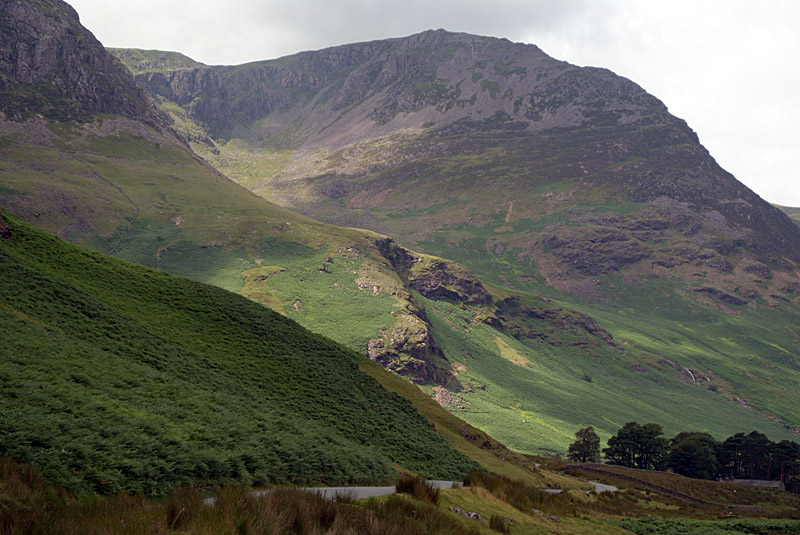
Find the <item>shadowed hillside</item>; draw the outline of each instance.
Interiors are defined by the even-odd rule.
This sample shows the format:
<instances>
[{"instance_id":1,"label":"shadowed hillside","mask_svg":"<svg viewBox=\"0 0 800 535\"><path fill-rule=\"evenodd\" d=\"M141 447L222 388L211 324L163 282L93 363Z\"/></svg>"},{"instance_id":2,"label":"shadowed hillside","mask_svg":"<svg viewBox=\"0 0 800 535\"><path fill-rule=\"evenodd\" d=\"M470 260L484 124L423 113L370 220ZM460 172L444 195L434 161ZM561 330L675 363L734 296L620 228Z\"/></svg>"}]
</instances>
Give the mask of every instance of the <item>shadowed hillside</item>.
<instances>
[{"instance_id":1,"label":"shadowed hillside","mask_svg":"<svg viewBox=\"0 0 800 535\"><path fill-rule=\"evenodd\" d=\"M159 494L183 484L319 482L327 484L388 481L396 477L392 464L435 478L459 478L476 464L450 448L406 399L388 392L358 368L364 357L309 331L274 312L233 293L84 250L41 232L4 213L0 242L0 317L0 375L2 379L0 452L39 465L48 479L74 490L110 493L121 491Z\"/></svg>"}]
</instances>

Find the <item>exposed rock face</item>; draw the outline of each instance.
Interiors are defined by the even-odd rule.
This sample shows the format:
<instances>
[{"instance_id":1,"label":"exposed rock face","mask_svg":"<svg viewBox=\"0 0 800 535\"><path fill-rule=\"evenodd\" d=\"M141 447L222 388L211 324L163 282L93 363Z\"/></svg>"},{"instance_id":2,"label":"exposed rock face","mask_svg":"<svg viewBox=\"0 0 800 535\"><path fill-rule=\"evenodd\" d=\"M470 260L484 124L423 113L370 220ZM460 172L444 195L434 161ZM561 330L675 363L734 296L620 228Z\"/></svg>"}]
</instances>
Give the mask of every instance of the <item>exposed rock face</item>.
<instances>
[{"instance_id":1,"label":"exposed rock face","mask_svg":"<svg viewBox=\"0 0 800 535\"><path fill-rule=\"evenodd\" d=\"M410 279L411 287L427 298L433 300L444 300L454 302L461 302L466 304L485 305L492 303L491 297L484 288L481 282L470 273L465 270L459 273L455 273L448 267L448 263L443 261L435 261L423 269L413 273Z\"/></svg>"},{"instance_id":2,"label":"exposed rock face","mask_svg":"<svg viewBox=\"0 0 800 535\"><path fill-rule=\"evenodd\" d=\"M134 81L129 71L103 48L90 32L80 25L78 16L74 9L60 0L0 0L0 111L8 118L18 120L37 114L60 120L81 118L96 113L120 114L155 124L164 122L153 109L145 93Z\"/></svg>"},{"instance_id":3,"label":"exposed rock face","mask_svg":"<svg viewBox=\"0 0 800 535\"><path fill-rule=\"evenodd\" d=\"M447 361L443 352L436 343L432 335L432 330L424 310L415 303L413 297L409 295L407 309L398 314L394 328L381 331L380 336L370 341L366 353L372 360L417 382L435 382L441 384L451 384L455 380L450 370L440 364ZM458 264L439 259L428 259L418 256L399 245L390 238L379 238L375 243L379 251L409 287L431 300L444 300L470 305L492 305L491 297L474 275Z\"/></svg>"},{"instance_id":4,"label":"exposed rock face","mask_svg":"<svg viewBox=\"0 0 800 535\"><path fill-rule=\"evenodd\" d=\"M403 375L415 382L424 383L433 381L443 383L450 381L451 377L450 373L443 369L438 369L435 363L436 359L444 359L444 354L433 340L432 334L423 312L416 310L414 314L402 314L393 328L381 331L379 337L369 341L367 349L367 356L384 367Z\"/></svg>"}]
</instances>

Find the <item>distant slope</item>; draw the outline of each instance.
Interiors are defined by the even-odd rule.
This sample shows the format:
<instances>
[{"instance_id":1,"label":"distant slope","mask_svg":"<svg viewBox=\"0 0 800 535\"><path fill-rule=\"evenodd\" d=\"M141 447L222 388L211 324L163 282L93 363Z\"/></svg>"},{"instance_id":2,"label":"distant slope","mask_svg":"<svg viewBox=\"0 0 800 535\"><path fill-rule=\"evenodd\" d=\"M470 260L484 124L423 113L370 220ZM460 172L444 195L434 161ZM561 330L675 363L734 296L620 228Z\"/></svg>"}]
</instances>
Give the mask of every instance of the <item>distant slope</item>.
<instances>
[{"instance_id":1,"label":"distant slope","mask_svg":"<svg viewBox=\"0 0 800 535\"><path fill-rule=\"evenodd\" d=\"M140 74L148 72L163 72L197 68L205 65L177 52L167 52L155 50L106 48L111 54L121 59L124 64L135 74Z\"/></svg>"},{"instance_id":2,"label":"distant slope","mask_svg":"<svg viewBox=\"0 0 800 535\"><path fill-rule=\"evenodd\" d=\"M215 287L158 272L75 247L35 229L6 213L0 223L0 337L4 341L0 349L0 452L39 464L47 477L72 489L160 493L184 482L212 483L236 480L245 483L313 482L330 483L387 481L395 475L390 462L432 478L459 478L475 464L450 449L405 399L386 391L359 370L360 356L255 303Z\"/></svg>"},{"instance_id":3,"label":"distant slope","mask_svg":"<svg viewBox=\"0 0 800 535\"><path fill-rule=\"evenodd\" d=\"M774 205L779 209L788 215L791 219L795 221L795 223L800 224L800 208L789 207Z\"/></svg>"}]
</instances>

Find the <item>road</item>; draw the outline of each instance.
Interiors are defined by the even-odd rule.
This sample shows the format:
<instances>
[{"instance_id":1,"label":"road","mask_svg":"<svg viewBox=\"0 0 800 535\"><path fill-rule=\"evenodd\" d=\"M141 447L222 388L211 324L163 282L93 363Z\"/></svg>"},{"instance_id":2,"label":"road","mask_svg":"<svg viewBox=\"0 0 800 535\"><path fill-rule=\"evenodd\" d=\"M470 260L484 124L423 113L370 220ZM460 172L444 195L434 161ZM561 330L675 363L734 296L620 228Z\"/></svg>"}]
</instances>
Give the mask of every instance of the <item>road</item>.
<instances>
[{"instance_id":1,"label":"road","mask_svg":"<svg viewBox=\"0 0 800 535\"><path fill-rule=\"evenodd\" d=\"M296 489L318 494L327 499L333 500L340 496L355 499L362 499L392 494L396 493L396 486L386 486L362 487L309 487ZM442 489L451 489L456 483L452 481L434 480L428 480L425 482L435 488ZM610 485L590 481L589 483L593 485L596 493L607 492L618 492L617 488ZM252 494L257 497L271 492L276 489L265 489L267 490L256 491ZM563 493L563 489L542 489L546 492L553 494ZM213 505L217 499L213 498L206 498L203 502L208 505Z\"/></svg>"},{"instance_id":2,"label":"road","mask_svg":"<svg viewBox=\"0 0 800 535\"><path fill-rule=\"evenodd\" d=\"M361 499L382 496L396 493L396 486L379 486L377 487L315 487L299 488L298 490L316 493L327 499L333 500L340 496L356 499ZM455 482L451 481L433 480L428 480L425 482L435 488L442 489L448 489L453 487ZM252 492L255 497L262 496L276 489L266 489L259 491ZM213 505L217 499L213 498L208 498L203 501L207 505Z\"/></svg>"},{"instance_id":3,"label":"road","mask_svg":"<svg viewBox=\"0 0 800 535\"><path fill-rule=\"evenodd\" d=\"M588 483L594 486L594 492L598 493L607 492L617 492L620 490L613 486L592 481L588 481ZM563 492L563 489L553 489L548 488L544 489L541 489L545 492L551 494L559 494ZM591 491L587 491L588 494Z\"/></svg>"}]
</instances>

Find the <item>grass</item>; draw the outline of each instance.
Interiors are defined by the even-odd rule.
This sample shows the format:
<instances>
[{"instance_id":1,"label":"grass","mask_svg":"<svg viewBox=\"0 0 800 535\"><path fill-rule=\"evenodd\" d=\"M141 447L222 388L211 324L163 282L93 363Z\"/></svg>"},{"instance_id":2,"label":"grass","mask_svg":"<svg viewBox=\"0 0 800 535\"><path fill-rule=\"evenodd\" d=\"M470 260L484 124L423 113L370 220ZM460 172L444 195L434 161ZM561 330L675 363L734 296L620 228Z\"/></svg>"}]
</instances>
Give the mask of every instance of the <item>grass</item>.
<instances>
[{"instance_id":1,"label":"grass","mask_svg":"<svg viewBox=\"0 0 800 535\"><path fill-rule=\"evenodd\" d=\"M255 303L223 290L80 249L5 215L14 239L0 242L2 271L0 313L2 398L0 452L39 464L46 479L78 492L162 494L184 483L312 481L327 482L384 481L393 477L391 462L428 477L447 478L463 472L475 464L449 448L405 399L389 393L357 368L364 358Z\"/></svg>"},{"instance_id":2,"label":"grass","mask_svg":"<svg viewBox=\"0 0 800 535\"><path fill-rule=\"evenodd\" d=\"M757 535L778 533L783 534L800 533L800 521L796 520L768 519L738 519L715 521L688 519L666 519L653 517L649 518L618 520L615 524L638 535L655 535L679 533L689 535Z\"/></svg>"},{"instance_id":3,"label":"grass","mask_svg":"<svg viewBox=\"0 0 800 535\"><path fill-rule=\"evenodd\" d=\"M121 534L162 533L312 534L316 533L339 534L359 533L381 535L421 535L431 533L444 533L456 535L477 535L477 531L431 505L396 496L357 505L348 500L330 501L316 494L292 489L279 489L256 497L245 488L227 487L216 492L214 505L205 504L203 494L193 489L185 488L161 500L149 500L139 496L118 495L89 502L61 494L53 488L42 484L32 466L15 463L6 458L2 462L3 476L0 491L0 528L4 534L47 533L57 535L117 533ZM4 501L12 496L7 490L14 485L14 502Z\"/></svg>"},{"instance_id":4,"label":"grass","mask_svg":"<svg viewBox=\"0 0 800 535\"><path fill-rule=\"evenodd\" d=\"M581 338L568 331L553 331L549 340L560 344L554 345L545 340L518 340L486 324L472 321L476 312L440 301L434 302L421 299L434 328L435 338L458 370L458 378L463 386L461 394L470 404L465 410L455 410L457 416L516 450L531 453L565 450L579 428L593 424L604 441L628 421L654 421L663 425L667 434L675 434L685 429L708 430L721 439L752 426L777 439L796 439L789 431L699 385L683 383L671 368L631 359L628 354L602 346L571 346ZM641 371L633 367L637 362L642 362ZM552 327L542 324L542 333ZM710 413L716 414L712 421L707 418ZM673 407L681 407L679 415Z\"/></svg>"},{"instance_id":5,"label":"grass","mask_svg":"<svg viewBox=\"0 0 800 535\"><path fill-rule=\"evenodd\" d=\"M789 495L783 507L759 511L712 509L685 504L658 493L629 488L615 493L587 494L583 491L573 490L554 495L512 479L479 472L470 472L464 487L439 491L433 501L421 479L407 476L398 481L398 487L411 493L355 501L348 497L329 501L316 494L289 488L274 489L267 493L252 494L247 487L223 487L213 491L214 504L203 503L207 494L191 488L183 488L163 498L153 499L123 494L89 500L78 498L43 480L34 465L19 463L5 457L0 460L0 528L9 535L46 532L54 534L172 532L197 534L212 533L294 533L485 534L500 532L531 535L544 532L557 532L577 535L599 533L695 533L701 530L712 533L795 533L798 527L796 497ZM734 504L746 501L748 489L743 495L729 494L725 503ZM725 484L695 481L709 488ZM465 517L466 513L481 515L483 520Z\"/></svg>"},{"instance_id":6,"label":"grass","mask_svg":"<svg viewBox=\"0 0 800 535\"><path fill-rule=\"evenodd\" d=\"M398 493L410 495L416 499L425 502L438 506L440 499L440 490L427 482L420 477L410 474L401 474L395 484Z\"/></svg>"}]
</instances>

